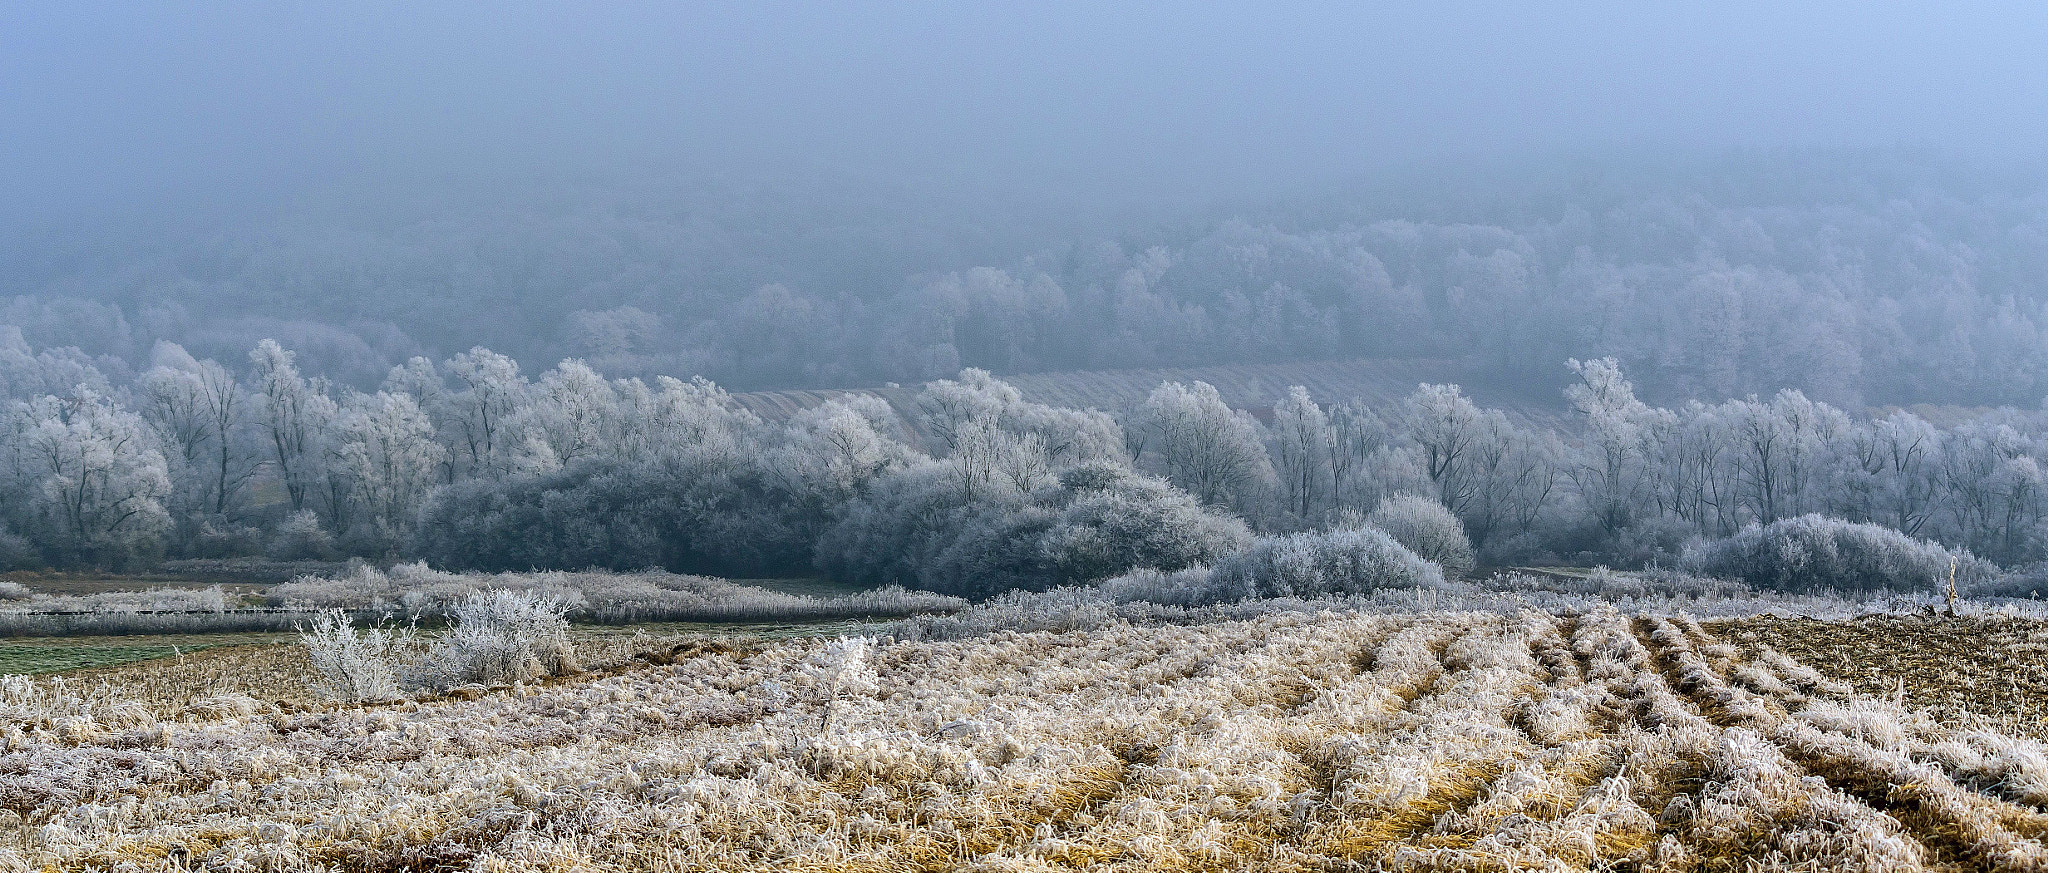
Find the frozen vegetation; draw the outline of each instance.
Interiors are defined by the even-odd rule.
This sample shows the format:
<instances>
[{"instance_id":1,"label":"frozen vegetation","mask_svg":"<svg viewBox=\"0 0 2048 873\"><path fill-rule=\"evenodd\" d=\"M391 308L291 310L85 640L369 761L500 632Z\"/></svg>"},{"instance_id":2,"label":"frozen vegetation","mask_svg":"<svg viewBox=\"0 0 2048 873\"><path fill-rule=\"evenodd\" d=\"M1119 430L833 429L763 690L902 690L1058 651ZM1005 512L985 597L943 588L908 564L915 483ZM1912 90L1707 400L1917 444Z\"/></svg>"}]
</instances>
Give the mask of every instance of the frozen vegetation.
<instances>
[{"instance_id":1,"label":"frozen vegetation","mask_svg":"<svg viewBox=\"0 0 2048 873\"><path fill-rule=\"evenodd\" d=\"M1119 868L1313 870L1362 865L1409 869L1642 869L2017 870L2048 864L2039 809L2048 780L2048 748L2029 736L1929 720L1768 649L1743 651L1686 616L1631 615L1598 605L1583 611L1288 612L1198 623L1140 624L1113 618L1079 632L1014 630L956 639L866 638L687 648L631 668L368 708L288 711L247 697L206 697L162 714L67 681L0 683L7 841L0 860L8 869L153 867L311 869L441 865L481 869L657 868L679 870Z\"/></svg>"},{"instance_id":2,"label":"frozen vegetation","mask_svg":"<svg viewBox=\"0 0 2048 873\"><path fill-rule=\"evenodd\" d=\"M475 596L500 592L533 596L555 602L577 620L608 624L673 621L714 622L759 621L806 621L951 612L966 605L960 598L898 588L881 588L828 597L797 595L712 578L662 573L561 572L462 574L435 571L420 563L380 570L361 564L335 577L305 577L268 589L266 601L277 607L395 613L407 617L446 617L457 614Z\"/></svg>"},{"instance_id":3,"label":"frozen vegetation","mask_svg":"<svg viewBox=\"0 0 2048 873\"><path fill-rule=\"evenodd\" d=\"M1373 526L1457 579L1473 569L1533 565L1671 566L1712 557L1724 573L1778 572L1711 543L1811 515L1881 528L2010 570L2048 562L2048 422L2034 304L2042 212L2025 179L1983 180L1936 162L1869 154L1836 162L1765 156L1568 190L1534 177L1452 206L1428 185L1341 208L1275 204L1266 213L976 267L903 268L914 280L857 294L798 282L727 287L689 305L607 299L622 288L711 283L713 273L634 273L645 254L720 233L704 223L453 219L324 250L292 231L218 258L173 259L137 282L195 302L262 286L294 300L338 293L373 310L402 298L432 309L480 291L466 280L429 283L441 296L358 286L397 238L412 240L400 276L462 263L462 276L570 276L593 296L519 287L548 306L500 307L520 330L449 318L477 336L418 342L392 324L329 325L250 315L206 323L174 305L130 307L84 296L16 296L0 309L0 566L131 570L178 562L423 562L449 571L614 570L736 577L812 575L970 597L1089 584L1135 571L1217 567L1253 540ZM1367 397L1307 389L1283 367L1332 359L1383 364L1408 387ZM1154 366L1141 389L1092 406L1085 391L1060 394L1061 369ZM517 270L460 227L580 241L542 246ZM1228 393L1172 367L1257 368ZM736 399L710 377L748 388L866 388ZM1913 588L1920 563L1847 584ZM1829 585L1793 570L1758 585ZM111 291L91 270L65 289ZM780 200L753 221L802 211ZM210 262L209 279L171 279ZM590 308L536 315L569 300Z\"/></svg>"},{"instance_id":4,"label":"frozen vegetation","mask_svg":"<svg viewBox=\"0 0 2048 873\"><path fill-rule=\"evenodd\" d=\"M1283 594L1286 586L1417 585L1429 571L1454 580L1483 565L1685 566L1773 587L1873 587L1904 591L1945 583L1948 556L1976 587L2017 568L1998 590L2024 593L2028 568L2048 557L2048 491L2041 474L2048 414L2002 409L1935 424L1905 410L1863 419L1789 389L1772 396L1661 408L1640 399L1616 360L1569 361L1568 421L1482 408L1454 384L1422 384L1399 402L1376 407L1289 389L1261 416L1231 405L1208 383L1165 382L1125 410L1071 409L1038 402L990 373L969 369L888 402L876 395L839 394L770 421L705 380L609 378L574 359L529 380L512 360L482 349L396 368L375 394L347 389L297 371L292 353L267 340L252 353L247 378L167 346L142 380L124 388L49 355L15 362L86 381L11 405L12 428L0 431L0 469L17 497L0 503L0 562L134 568L174 552L193 565L231 569L233 555L279 567L358 554L385 566L410 560L457 572L608 569L625 578L650 567L689 577L819 574L864 587L900 586L967 598L1095 583L1135 571L1182 572L1347 538L1355 552L1383 536L1437 568L1372 580L1278 582L1254 593ZM670 581L592 597L588 613L661 615L709 583ZM428 582L390 595L435 596Z\"/></svg>"}]
</instances>

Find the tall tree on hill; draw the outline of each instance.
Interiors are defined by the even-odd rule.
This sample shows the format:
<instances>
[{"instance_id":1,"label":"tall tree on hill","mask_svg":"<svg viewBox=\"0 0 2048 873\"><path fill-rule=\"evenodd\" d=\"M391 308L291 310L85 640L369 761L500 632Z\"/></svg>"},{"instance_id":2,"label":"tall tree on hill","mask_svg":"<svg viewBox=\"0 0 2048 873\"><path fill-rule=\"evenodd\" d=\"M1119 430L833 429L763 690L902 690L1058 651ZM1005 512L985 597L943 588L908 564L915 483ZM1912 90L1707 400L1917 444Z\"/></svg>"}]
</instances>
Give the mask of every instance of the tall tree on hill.
<instances>
[{"instance_id":1,"label":"tall tree on hill","mask_svg":"<svg viewBox=\"0 0 2048 873\"><path fill-rule=\"evenodd\" d=\"M321 462L319 440L337 412L336 404L326 395L324 381L304 379L294 364L293 353L282 348L275 340L265 339L249 355L261 398L259 420L269 445L270 455L294 511L304 509Z\"/></svg>"}]
</instances>

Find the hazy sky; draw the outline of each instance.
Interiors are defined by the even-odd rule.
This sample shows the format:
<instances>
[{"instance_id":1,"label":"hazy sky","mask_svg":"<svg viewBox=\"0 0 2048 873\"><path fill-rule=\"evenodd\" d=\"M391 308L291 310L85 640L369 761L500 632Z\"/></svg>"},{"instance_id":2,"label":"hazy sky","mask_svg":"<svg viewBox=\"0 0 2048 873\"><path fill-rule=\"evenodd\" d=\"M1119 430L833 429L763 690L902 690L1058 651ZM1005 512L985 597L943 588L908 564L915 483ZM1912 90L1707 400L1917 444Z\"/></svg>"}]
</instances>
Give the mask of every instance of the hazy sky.
<instances>
[{"instance_id":1,"label":"hazy sky","mask_svg":"<svg viewBox=\"0 0 2048 873\"><path fill-rule=\"evenodd\" d=\"M644 170L741 178L793 169L1053 185L1104 192L1293 187L1418 159L1770 146L1930 146L1963 153L2041 155L2048 122L2048 4L1729 2L1279 4L985 3L820 4L440 3L87 4L5 0L0 14L0 217L153 204L276 204L315 186L390 186L446 178L494 180Z\"/></svg>"}]
</instances>

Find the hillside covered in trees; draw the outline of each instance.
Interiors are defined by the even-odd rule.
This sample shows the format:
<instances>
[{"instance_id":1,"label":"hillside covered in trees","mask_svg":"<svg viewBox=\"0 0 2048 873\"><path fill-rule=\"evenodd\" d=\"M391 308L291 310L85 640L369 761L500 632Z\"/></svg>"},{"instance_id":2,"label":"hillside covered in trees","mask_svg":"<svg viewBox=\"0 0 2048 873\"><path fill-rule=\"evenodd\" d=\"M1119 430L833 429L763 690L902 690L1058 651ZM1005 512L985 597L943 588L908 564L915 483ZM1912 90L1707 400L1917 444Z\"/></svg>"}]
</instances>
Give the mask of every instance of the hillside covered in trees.
<instances>
[{"instance_id":1,"label":"hillside covered in trees","mask_svg":"<svg viewBox=\"0 0 2048 873\"><path fill-rule=\"evenodd\" d=\"M615 376L702 375L737 390L913 385L973 367L1003 374L1360 358L1458 358L1472 371L1554 399L1561 360L1616 357L1658 402L1739 397L1791 388L1844 408L1915 403L2035 407L2048 389L2042 306L2048 305L2048 206L2040 173L2003 164L1991 169L1902 152L1753 154L1717 160L1429 172L1293 197L1152 208L1133 217L1049 194L975 197L927 185L798 178L750 185L597 182L513 191L426 190L409 197L343 196L260 222L25 224L0 243L0 314L36 348L76 347L117 382L141 373L157 340L176 342L201 359L238 360L265 337L294 350L304 370L365 391L416 354L440 361L481 344L538 369L569 356Z\"/></svg>"},{"instance_id":2,"label":"hillside covered in trees","mask_svg":"<svg viewBox=\"0 0 2048 873\"><path fill-rule=\"evenodd\" d=\"M433 199L374 218L313 210L254 229L145 233L132 226L12 235L0 275L17 295L0 304L1 560L12 566L141 568L165 559L423 559L452 569L617 568L731 575L811 574L975 595L1209 566L1302 531L1409 530L1401 545L1447 567L1549 562L1672 565L1709 554L1709 544L1809 515L1884 528L2010 567L2048 558L2042 307L2048 303L2048 204L2039 178L1894 153L1753 155L1710 163L1531 172L1380 184L1105 227L1101 214L1056 219L1048 201L1005 209L897 190L657 189L627 193L570 187L551 199Z\"/></svg>"}]
</instances>

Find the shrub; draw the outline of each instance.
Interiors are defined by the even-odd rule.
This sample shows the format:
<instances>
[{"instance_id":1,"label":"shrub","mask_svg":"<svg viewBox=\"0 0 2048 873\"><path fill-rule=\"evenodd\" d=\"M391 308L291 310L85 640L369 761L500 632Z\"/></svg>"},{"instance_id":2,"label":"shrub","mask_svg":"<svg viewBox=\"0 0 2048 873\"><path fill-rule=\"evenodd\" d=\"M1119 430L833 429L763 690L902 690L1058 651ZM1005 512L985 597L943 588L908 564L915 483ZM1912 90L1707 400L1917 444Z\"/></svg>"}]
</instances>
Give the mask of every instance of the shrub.
<instances>
[{"instance_id":1,"label":"shrub","mask_svg":"<svg viewBox=\"0 0 2048 873\"><path fill-rule=\"evenodd\" d=\"M819 567L838 579L867 584L897 582L968 597L988 597L1011 589L1042 590L1055 586L1090 584L1143 566L1172 571L1211 562L1250 543L1250 531L1239 519L1209 510L1169 483L1113 463L1091 462L1068 468L1055 482L1030 494L996 489L968 503L945 465L930 461L886 478L875 491L857 502L818 545Z\"/></svg>"},{"instance_id":2,"label":"shrub","mask_svg":"<svg viewBox=\"0 0 2048 873\"><path fill-rule=\"evenodd\" d=\"M711 468L666 457L637 462L596 459L577 462L554 472L466 482L438 489L418 520L414 553L435 565L455 569L495 571L598 568L626 571L658 566L673 571L744 575L777 575L803 571L807 544L784 516L787 500L772 478L750 468Z\"/></svg>"},{"instance_id":3,"label":"shrub","mask_svg":"<svg viewBox=\"0 0 2048 873\"><path fill-rule=\"evenodd\" d=\"M905 616L918 613L955 611L967 605L958 598L891 586L832 597L798 595L714 578L650 571L631 573L549 571L499 574L447 573L417 563L396 565L386 572L360 564L332 577L306 576L273 588L266 597L272 606L298 608L401 609L414 618L447 617L475 593L497 589L539 596L556 602L579 620L609 625L653 621L793 621Z\"/></svg>"},{"instance_id":4,"label":"shrub","mask_svg":"<svg viewBox=\"0 0 2048 873\"><path fill-rule=\"evenodd\" d=\"M1242 576L1225 578L1204 567L1195 567L1168 573L1148 568L1140 568L1100 583L1097 587L1116 603L1144 602L1172 606L1200 606L1242 600L1256 596L1256 592Z\"/></svg>"},{"instance_id":5,"label":"shrub","mask_svg":"<svg viewBox=\"0 0 2048 873\"><path fill-rule=\"evenodd\" d=\"M1065 585L1093 583L1143 566L1169 572L1210 564L1251 544L1251 531L1240 519L1205 508L1190 495L1160 480L1106 464L1090 464L1072 470L1061 477L1063 507L1041 541L1040 550L1052 568L1055 583Z\"/></svg>"},{"instance_id":6,"label":"shrub","mask_svg":"<svg viewBox=\"0 0 2048 873\"><path fill-rule=\"evenodd\" d=\"M1420 557L1438 564L1447 577L1464 578L1475 568L1474 550L1463 524L1453 513L1435 500L1411 494L1400 494L1382 501L1366 519L1366 523L1385 532Z\"/></svg>"},{"instance_id":7,"label":"shrub","mask_svg":"<svg viewBox=\"0 0 2048 873\"><path fill-rule=\"evenodd\" d=\"M1945 584L1954 559L1959 587L1974 586L1993 575L1989 565L1965 552L1951 552L1943 546L1876 525L1853 523L1811 514L1763 525L1752 523L1728 538L1690 543L1680 560L1681 568L1693 573L1741 579L1759 588L1793 591L1819 589L1850 591L1929 591Z\"/></svg>"},{"instance_id":8,"label":"shrub","mask_svg":"<svg viewBox=\"0 0 2048 873\"><path fill-rule=\"evenodd\" d=\"M578 667L570 642L564 604L543 595L496 590L473 593L452 611L453 626L431 646L423 661L406 672L406 684L422 688L445 688L466 684L500 685L575 671Z\"/></svg>"},{"instance_id":9,"label":"shrub","mask_svg":"<svg viewBox=\"0 0 2048 873\"><path fill-rule=\"evenodd\" d=\"M1442 569L1406 548L1385 532L1368 528L1258 538L1247 550L1224 559L1216 568L1210 584L1224 590L1245 590L1263 597L1309 598L1366 593L1383 588L1441 588L1445 586Z\"/></svg>"},{"instance_id":10,"label":"shrub","mask_svg":"<svg viewBox=\"0 0 2048 873\"><path fill-rule=\"evenodd\" d=\"M311 510L301 510L288 516L279 524L268 549L268 557L281 562L333 560L336 554L335 541Z\"/></svg>"},{"instance_id":11,"label":"shrub","mask_svg":"<svg viewBox=\"0 0 2048 873\"><path fill-rule=\"evenodd\" d=\"M381 626L359 630L342 610L328 610L317 614L310 627L300 628L300 636L318 677L314 690L327 698L353 703L359 703L391 699L399 695L394 663L403 637Z\"/></svg>"}]
</instances>

